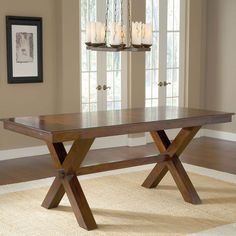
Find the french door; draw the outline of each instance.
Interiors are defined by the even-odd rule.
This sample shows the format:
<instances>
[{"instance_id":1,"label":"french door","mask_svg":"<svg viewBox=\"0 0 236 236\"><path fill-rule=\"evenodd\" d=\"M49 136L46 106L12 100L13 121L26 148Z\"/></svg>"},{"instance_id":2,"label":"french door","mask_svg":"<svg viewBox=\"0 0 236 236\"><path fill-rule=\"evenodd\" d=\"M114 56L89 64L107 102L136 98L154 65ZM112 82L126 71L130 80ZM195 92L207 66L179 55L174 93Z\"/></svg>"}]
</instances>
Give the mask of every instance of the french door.
<instances>
[{"instance_id":1,"label":"french door","mask_svg":"<svg viewBox=\"0 0 236 236\"><path fill-rule=\"evenodd\" d=\"M151 52L146 53L146 107L161 106L179 106L183 105L184 97L184 64L185 26L185 0L146 0L146 23L153 23L153 46Z\"/></svg>"},{"instance_id":2,"label":"french door","mask_svg":"<svg viewBox=\"0 0 236 236\"><path fill-rule=\"evenodd\" d=\"M85 31L87 22L98 21L105 22L106 0L81 0L81 49L82 53L81 60L82 63L81 68L81 95L82 93L81 110L84 112L88 111L107 110L113 110L125 108L127 99L126 95L127 89L127 55L115 52L116 53L108 52L110 53L87 51L85 43ZM108 18L108 22L110 23L114 17L114 0L109 1L111 11L109 11ZM122 11L117 6L117 19L119 19ZM108 31L108 40L110 35ZM118 1L118 6L121 6Z\"/></svg>"}]
</instances>

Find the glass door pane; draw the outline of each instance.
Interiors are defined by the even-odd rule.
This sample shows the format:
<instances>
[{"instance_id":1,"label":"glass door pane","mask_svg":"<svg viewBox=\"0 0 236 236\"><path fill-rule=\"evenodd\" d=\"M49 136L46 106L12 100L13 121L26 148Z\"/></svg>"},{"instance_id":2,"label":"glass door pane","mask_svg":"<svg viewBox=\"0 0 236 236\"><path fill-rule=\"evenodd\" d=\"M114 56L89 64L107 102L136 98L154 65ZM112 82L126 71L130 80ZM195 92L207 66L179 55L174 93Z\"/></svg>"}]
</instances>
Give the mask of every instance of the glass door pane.
<instances>
[{"instance_id":1,"label":"glass door pane","mask_svg":"<svg viewBox=\"0 0 236 236\"><path fill-rule=\"evenodd\" d=\"M121 53L119 52L108 52L110 53L106 53L106 79L105 84L108 88L106 91L106 102L105 100L107 110L114 110L121 109L121 104L122 100L121 95L121 88L122 76L121 69L122 71L121 58ZM111 23L116 19L117 22L121 22L121 1L119 0L110 0L109 3L110 4L109 9L111 9L108 14L108 43L110 42L111 34L110 35ZM116 6L116 11L115 9Z\"/></svg>"},{"instance_id":2,"label":"glass door pane","mask_svg":"<svg viewBox=\"0 0 236 236\"><path fill-rule=\"evenodd\" d=\"M151 23L153 27L153 45L151 51L146 53L146 66L145 64L146 70L146 107L150 107L157 106L159 102L159 85L158 87L159 81L159 0L152 0L150 1L146 1L146 23Z\"/></svg>"},{"instance_id":3,"label":"glass door pane","mask_svg":"<svg viewBox=\"0 0 236 236\"><path fill-rule=\"evenodd\" d=\"M173 106L178 106L179 104L179 86L180 80L179 82L180 66L180 0L168 0L168 10L167 17L168 15L167 24L167 82L168 84L166 88L167 89L166 98L166 105Z\"/></svg>"},{"instance_id":4,"label":"glass door pane","mask_svg":"<svg viewBox=\"0 0 236 236\"><path fill-rule=\"evenodd\" d=\"M183 20L180 11L184 9L184 0L151 0L146 2L146 22L148 23L152 22L153 26L153 44L151 52L146 53L146 107L150 107L158 105L162 105L178 106L182 97L180 91L183 86L183 79L180 75L183 70L184 63L183 60L183 54L184 46L181 50L181 39L183 42L184 35L183 31L185 22Z\"/></svg>"},{"instance_id":5,"label":"glass door pane","mask_svg":"<svg viewBox=\"0 0 236 236\"><path fill-rule=\"evenodd\" d=\"M81 0L81 72L81 83L82 105L82 111L112 110L121 109L124 105L124 90L126 90L125 85L127 80L125 72L127 65L123 65L128 62L120 52L96 52L87 50L85 43L86 25L88 22L95 21L105 22L106 10L106 0L99 0L99 3L95 0ZM110 39L110 34L111 24L116 17L116 22L121 22L121 0L110 0L109 2L108 23L107 42L109 45ZM101 90L96 90L99 85L101 86ZM124 19L125 17L125 4L124 7ZM126 0L122 2L127 5ZM117 9L115 12L115 2Z\"/></svg>"},{"instance_id":6,"label":"glass door pane","mask_svg":"<svg viewBox=\"0 0 236 236\"><path fill-rule=\"evenodd\" d=\"M96 111L97 109L97 101L98 103L97 94L97 89L96 91L97 83L97 54L96 52L88 51L85 44L86 40L86 26L87 22L94 21L96 20L96 0L81 0L81 86L82 102L82 106L81 108L82 112L92 111Z\"/></svg>"}]
</instances>

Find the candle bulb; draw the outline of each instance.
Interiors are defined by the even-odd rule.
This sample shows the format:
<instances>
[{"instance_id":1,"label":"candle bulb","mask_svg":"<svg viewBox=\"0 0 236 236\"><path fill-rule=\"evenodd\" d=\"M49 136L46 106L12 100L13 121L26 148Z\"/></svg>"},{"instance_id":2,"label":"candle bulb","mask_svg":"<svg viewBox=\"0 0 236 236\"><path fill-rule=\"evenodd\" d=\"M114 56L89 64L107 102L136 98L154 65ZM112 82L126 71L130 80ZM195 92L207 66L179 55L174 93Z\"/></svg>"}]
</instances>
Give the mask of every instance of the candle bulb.
<instances>
[{"instance_id":1,"label":"candle bulb","mask_svg":"<svg viewBox=\"0 0 236 236\"><path fill-rule=\"evenodd\" d=\"M101 22L96 22L96 30L95 28L96 34L96 43L99 44L101 43L101 29L102 25Z\"/></svg>"},{"instance_id":2,"label":"candle bulb","mask_svg":"<svg viewBox=\"0 0 236 236\"><path fill-rule=\"evenodd\" d=\"M96 22L92 22L91 25L91 42L92 44L96 44L97 43L96 28Z\"/></svg>"},{"instance_id":3,"label":"candle bulb","mask_svg":"<svg viewBox=\"0 0 236 236\"><path fill-rule=\"evenodd\" d=\"M100 22L92 22L91 25L91 42L93 45L97 45L100 46L100 45L105 43L105 25Z\"/></svg>"},{"instance_id":4,"label":"candle bulb","mask_svg":"<svg viewBox=\"0 0 236 236\"><path fill-rule=\"evenodd\" d=\"M135 46L141 46L142 40L142 23L140 22L132 22L132 45Z\"/></svg>"},{"instance_id":5,"label":"candle bulb","mask_svg":"<svg viewBox=\"0 0 236 236\"><path fill-rule=\"evenodd\" d=\"M126 28L123 24L123 26L121 26L121 44L126 45Z\"/></svg>"},{"instance_id":6,"label":"candle bulb","mask_svg":"<svg viewBox=\"0 0 236 236\"><path fill-rule=\"evenodd\" d=\"M122 41L121 36L121 25L118 23L114 23L112 24L111 33L111 45L120 45Z\"/></svg>"},{"instance_id":7,"label":"candle bulb","mask_svg":"<svg viewBox=\"0 0 236 236\"><path fill-rule=\"evenodd\" d=\"M152 45L152 25L150 24L143 24L142 29L142 44L145 45Z\"/></svg>"},{"instance_id":8,"label":"candle bulb","mask_svg":"<svg viewBox=\"0 0 236 236\"><path fill-rule=\"evenodd\" d=\"M86 28L86 43L91 43L91 23L87 23Z\"/></svg>"},{"instance_id":9,"label":"candle bulb","mask_svg":"<svg viewBox=\"0 0 236 236\"><path fill-rule=\"evenodd\" d=\"M101 29L100 33L101 35L101 39L100 43L104 44L105 42L105 30L106 32L105 24L101 24Z\"/></svg>"}]
</instances>

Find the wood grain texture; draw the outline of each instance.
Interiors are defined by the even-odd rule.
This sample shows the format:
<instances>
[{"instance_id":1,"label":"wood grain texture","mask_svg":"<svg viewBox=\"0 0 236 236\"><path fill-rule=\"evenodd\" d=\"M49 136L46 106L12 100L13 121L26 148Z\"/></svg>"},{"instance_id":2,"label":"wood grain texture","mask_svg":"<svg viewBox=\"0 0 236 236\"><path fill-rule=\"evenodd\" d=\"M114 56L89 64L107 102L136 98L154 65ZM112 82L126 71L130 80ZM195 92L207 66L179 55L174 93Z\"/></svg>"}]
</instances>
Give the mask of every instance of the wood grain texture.
<instances>
[{"instance_id":1,"label":"wood grain texture","mask_svg":"<svg viewBox=\"0 0 236 236\"><path fill-rule=\"evenodd\" d=\"M48 147L51 154L54 165L58 172L58 176L56 177L45 198L42 204L43 207L50 209L57 207L65 193L70 201L73 211L78 222L81 227L87 230L92 230L98 227L97 226L92 214L79 182L77 178L76 173L84 159L91 146L95 139L76 139L73 143L71 148L67 154L63 143L48 143Z\"/></svg>"},{"instance_id":2,"label":"wood grain texture","mask_svg":"<svg viewBox=\"0 0 236 236\"><path fill-rule=\"evenodd\" d=\"M124 168L129 166L148 163L153 157L149 159L130 160L116 163L103 164L99 166L87 167L81 168L81 165L87 154L95 138L100 137L149 131L161 153L155 162L161 161L161 167L155 167L142 186L148 187L152 187L159 183L169 169L181 193L186 201L195 204L200 203L200 199L197 194L180 161L179 156L185 149L202 125L229 122L232 120L232 113L226 113L183 108L169 107L158 107L156 108L132 109L86 113L68 114L33 117L27 117L4 119L4 128L46 141L55 167L58 171L59 176L55 179L42 205L48 209L58 206L65 192L68 197L77 220L80 226L85 229L90 230L98 228L76 175L82 170L86 173L91 173L119 168ZM172 128L183 128L171 144L164 130ZM68 155L64 147L63 141L74 141Z\"/></svg>"},{"instance_id":3,"label":"wood grain texture","mask_svg":"<svg viewBox=\"0 0 236 236\"><path fill-rule=\"evenodd\" d=\"M3 119L4 124L4 128L49 142L54 143L74 140L80 138L91 138L117 135L152 131L161 130L184 127L201 126L208 124L222 123L231 122L233 113L229 113L185 108L169 107L157 107L155 108L146 108L128 109L112 111L103 111L87 113L66 114L56 115L51 115L32 117L24 117Z\"/></svg>"},{"instance_id":4,"label":"wood grain texture","mask_svg":"<svg viewBox=\"0 0 236 236\"><path fill-rule=\"evenodd\" d=\"M49 190L42 204L42 208L43 207L47 209L52 209L58 207L59 204L65 193L65 190L62 184L62 182L60 178L58 177L56 177Z\"/></svg>"},{"instance_id":5,"label":"wood grain texture","mask_svg":"<svg viewBox=\"0 0 236 236\"><path fill-rule=\"evenodd\" d=\"M166 150L170 157L178 156L179 157L185 149L187 146L192 140L197 133L201 128L202 127L198 126L196 127L192 127L182 128L176 137Z\"/></svg>"},{"instance_id":6,"label":"wood grain texture","mask_svg":"<svg viewBox=\"0 0 236 236\"><path fill-rule=\"evenodd\" d=\"M201 202L200 198L196 191L181 162L177 156L175 156L172 161L167 161L167 166L169 170L175 181L175 182L179 189L185 201L192 204L200 204Z\"/></svg>"},{"instance_id":7,"label":"wood grain texture","mask_svg":"<svg viewBox=\"0 0 236 236\"><path fill-rule=\"evenodd\" d=\"M154 156L149 156L140 158L130 159L121 161L117 161L100 164L95 165L87 166L80 167L77 171L77 175L83 175L101 172L107 171L120 169L127 168L131 167L144 165L156 163L161 163L170 159L168 155L152 155Z\"/></svg>"},{"instance_id":8,"label":"wood grain texture","mask_svg":"<svg viewBox=\"0 0 236 236\"><path fill-rule=\"evenodd\" d=\"M149 175L145 180L142 185L143 187L148 188L155 188L161 181L167 173L168 171L168 169L165 163L158 163L153 169ZM162 155L162 153L166 153L168 148L171 144L170 140L169 139L164 130L159 131L151 132L150 133L156 146L160 152Z\"/></svg>"},{"instance_id":9,"label":"wood grain texture","mask_svg":"<svg viewBox=\"0 0 236 236\"><path fill-rule=\"evenodd\" d=\"M148 188L153 188L157 187L166 174L167 174L168 170L168 169L165 163L158 163L153 169L151 172L145 180L142 185L143 187Z\"/></svg>"},{"instance_id":10,"label":"wood grain texture","mask_svg":"<svg viewBox=\"0 0 236 236\"><path fill-rule=\"evenodd\" d=\"M65 171L66 172L72 173L76 173L79 168L81 165L81 164L85 158L90 148L94 141L94 137L93 139L79 139L75 140L67 156L62 165L62 167Z\"/></svg>"},{"instance_id":11,"label":"wood grain texture","mask_svg":"<svg viewBox=\"0 0 236 236\"><path fill-rule=\"evenodd\" d=\"M91 210L85 197L79 182L77 178L77 176L73 175L69 176L66 176L63 180L62 182L66 192L71 205L77 220L80 226L81 227L87 230L92 230L97 228L97 226L93 216Z\"/></svg>"},{"instance_id":12,"label":"wood grain texture","mask_svg":"<svg viewBox=\"0 0 236 236\"><path fill-rule=\"evenodd\" d=\"M163 155L165 154L169 156L170 160L164 161L161 165L157 164L146 179L142 185L144 187L149 188L153 188L157 186L164 177L169 170L171 173L185 201L194 204L200 204L201 201L196 191L185 170L179 158L180 155L188 145L194 137L201 127L190 127L181 129L180 131L171 144L169 139L164 131L150 132L156 145L159 149L161 154Z\"/></svg>"},{"instance_id":13,"label":"wood grain texture","mask_svg":"<svg viewBox=\"0 0 236 236\"><path fill-rule=\"evenodd\" d=\"M64 143L47 143L48 148L52 158L53 163L56 169L60 169L62 168L62 164L64 161L67 155L67 153L63 144Z\"/></svg>"},{"instance_id":14,"label":"wood grain texture","mask_svg":"<svg viewBox=\"0 0 236 236\"><path fill-rule=\"evenodd\" d=\"M182 162L198 166L234 174L236 174L236 143L231 141L222 140L206 137L199 138L195 138L184 151L180 158ZM48 155L42 155L38 156L24 157L21 158L1 161L0 170L1 176L0 181L0 185L12 184L17 183L31 181L55 176L56 174L51 161L51 157ZM151 143L144 146L132 147L120 147L94 150L90 150L84 161L80 166L83 167L98 165L110 162L118 162L130 159L135 159L147 156L156 155L157 150L154 143Z\"/></svg>"}]
</instances>

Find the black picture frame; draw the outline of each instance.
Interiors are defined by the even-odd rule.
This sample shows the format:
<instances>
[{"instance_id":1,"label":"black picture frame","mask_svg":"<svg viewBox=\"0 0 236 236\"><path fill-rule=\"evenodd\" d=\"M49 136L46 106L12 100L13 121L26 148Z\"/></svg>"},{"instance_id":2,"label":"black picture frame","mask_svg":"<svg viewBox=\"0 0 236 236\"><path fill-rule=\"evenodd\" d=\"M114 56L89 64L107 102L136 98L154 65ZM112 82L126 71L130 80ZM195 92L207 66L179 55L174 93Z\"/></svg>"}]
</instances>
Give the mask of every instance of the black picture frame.
<instances>
[{"instance_id":1,"label":"black picture frame","mask_svg":"<svg viewBox=\"0 0 236 236\"><path fill-rule=\"evenodd\" d=\"M42 23L42 17L33 17L11 16L6 16L6 27L7 49L7 60L8 82L9 84L26 83L39 83L43 82L43 46Z\"/></svg>"}]
</instances>

